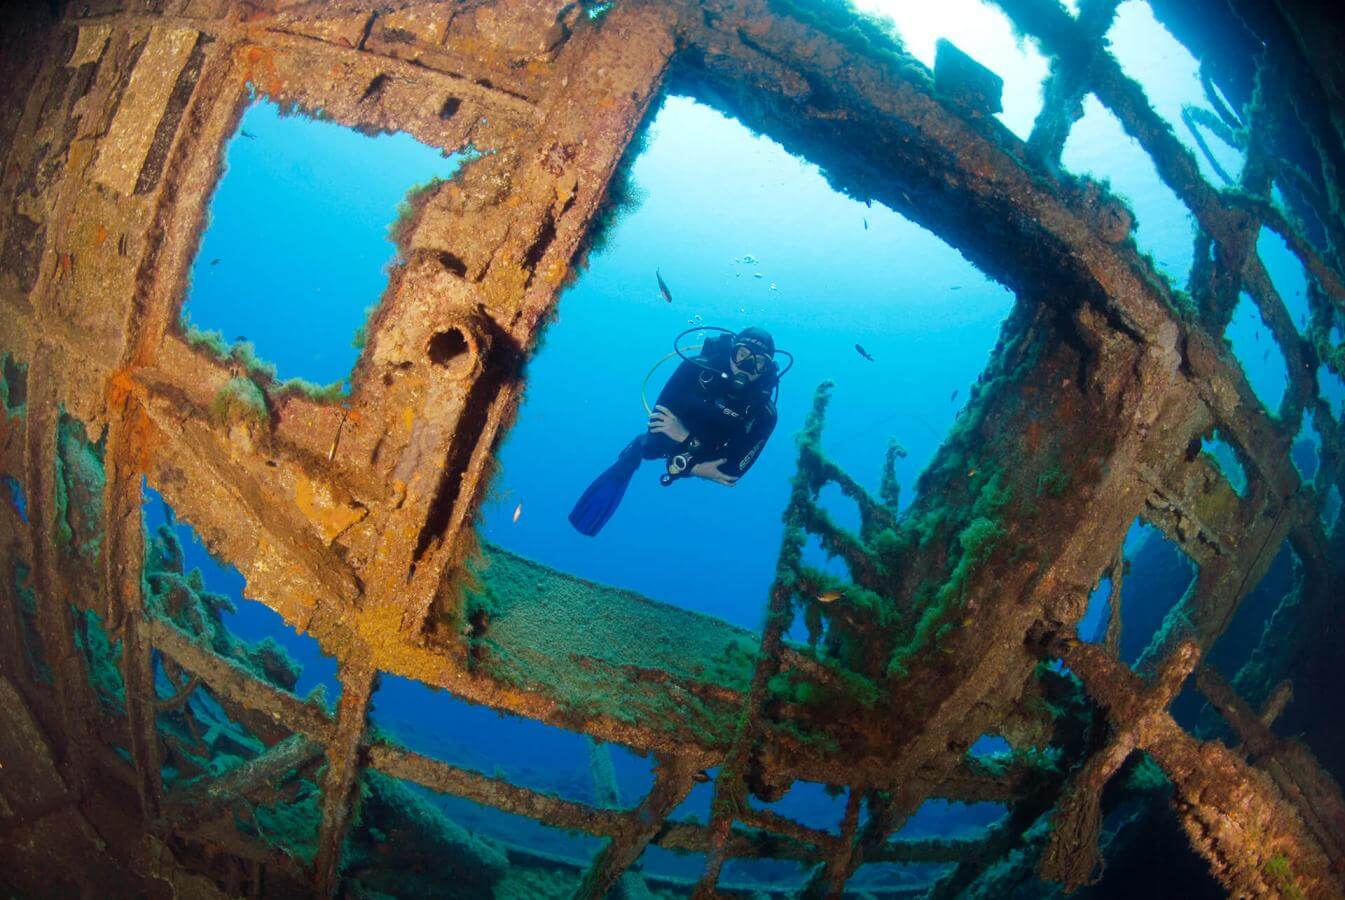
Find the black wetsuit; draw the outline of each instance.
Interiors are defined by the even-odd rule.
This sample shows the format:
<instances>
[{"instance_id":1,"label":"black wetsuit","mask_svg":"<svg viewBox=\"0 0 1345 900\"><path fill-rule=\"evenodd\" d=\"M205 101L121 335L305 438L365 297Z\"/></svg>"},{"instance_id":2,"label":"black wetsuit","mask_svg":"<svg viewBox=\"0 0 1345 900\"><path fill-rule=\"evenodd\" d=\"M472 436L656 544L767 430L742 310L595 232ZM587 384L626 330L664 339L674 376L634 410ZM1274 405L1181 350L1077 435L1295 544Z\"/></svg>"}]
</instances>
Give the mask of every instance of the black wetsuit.
<instances>
[{"instance_id":1,"label":"black wetsuit","mask_svg":"<svg viewBox=\"0 0 1345 900\"><path fill-rule=\"evenodd\" d=\"M688 431L687 439L679 443L663 434L643 433L628 444L615 461L589 485L570 512L569 521L580 533L591 537L597 535L618 507L642 459L668 459L667 473L659 479L666 485L678 478L689 476L697 463L725 459L719 471L728 476L738 478L753 465L776 425L777 416L772 397L777 378L772 371L737 389L729 378L732 335L707 340L696 363L684 359L662 391L657 402L675 415Z\"/></svg>"},{"instance_id":2,"label":"black wetsuit","mask_svg":"<svg viewBox=\"0 0 1345 900\"><path fill-rule=\"evenodd\" d=\"M686 476L691 466L701 462L726 459L719 471L731 477L740 477L755 462L775 427L778 418L771 395L776 380L768 374L736 391L729 378L732 347L731 337L726 336L707 340L699 358L713 366L714 372L684 359L661 392L656 403L672 412L689 432L689 437L679 444L664 434L647 433L636 439L623 454L637 450L643 459L670 458L684 453L690 456Z\"/></svg>"}]
</instances>

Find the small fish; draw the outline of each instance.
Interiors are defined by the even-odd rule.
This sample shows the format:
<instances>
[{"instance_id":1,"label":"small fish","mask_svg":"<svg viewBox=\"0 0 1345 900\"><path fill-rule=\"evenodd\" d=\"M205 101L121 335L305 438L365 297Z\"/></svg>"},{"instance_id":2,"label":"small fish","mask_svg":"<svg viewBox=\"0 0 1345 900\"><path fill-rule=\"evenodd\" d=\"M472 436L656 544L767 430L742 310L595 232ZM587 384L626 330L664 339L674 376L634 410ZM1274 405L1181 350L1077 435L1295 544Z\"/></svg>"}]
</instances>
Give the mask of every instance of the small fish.
<instances>
[{"instance_id":1,"label":"small fish","mask_svg":"<svg viewBox=\"0 0 1345 900\"><path fill-rule=\"evenodd\" d=\"M869 226L867 219L868 218L863 218L862 221L864 230L868 230Z\"/></svg>"},{"instance_id":2,"label":"small fish","mask_svg":"<svg viewBox=\"0 0 1345 900\"><path fill-rule=\"evenodd\" d=\"M873 356L860 344L856 343L854 346L856 351L865 359L871 362L875 361Z\"/></svg>"},{"instance_id":3,"label":"small fish","mask_svg":"<svg viewBox=\"0 0 1345 900\"><path fill-rule=\"evenodd\" d=\"M771 281L769 288L772 291L777 291L778 287L777 283Z\"/></svg>"},{"instance_id":4,"label":"small fish","mask_svg":"<svg viewBox=\"0 0 1345 900\"><path fill-rule=\"evenodd\" d=\"M216 266L222 261L221 258L213 258L210 262L210 266Z\"/></svg>"},{"instance_id":5,"label":"small fish","mask_svg":"<svg viewBox=\"0 0 1345 900\"><path fill-rule=\"evenodd\" d=\"M825 603L831 603L841 598L842 592L837 589L830 589L820 593L817 597L818 602Z\"/></svg>"},{"instance_id":6,"label":"small fish","mask_svg":"<svg viewBox=\"0 0 1345 900\"><path fill-rule=\"evenodd\" d=\"M950 287L951 292L952 291L959 291L962 289L962 285L954 285Z\"/></svg>"},{"instance_id":7,"label":"small fish","mask_svg":"<svg viewBox=\"0 0 1345 900\"><path fill-rule=\"evenodd\" d=\"M512 523L517 523L521 515L523 507L523 504L520 502L517 506L513 514L512 519Z\"/></svg>"},{"instance_id":8,"label":"small fish","mask_svg":"<svg viewBox=\"0 0 1345 900\"><path fill-rule=\"evenodd\" d=\"M736 260L739 264L751 265L757 263L759 260L751 254L746 254Z\"/></svg>"},{"instance_id":9,"label":"small fish","mask_svg":"<svg viewBox=\"0 0 1345 900\"><path fill-rule=\"evenodd\" d=\"M255 135L251 133L245 129L241 129L240 132L241 135L246 138L255 140Z\"/></svg>"},{"instance_id":10,"label":"small fish","mask_svg":"<svg viewBox=\"0 0 1345 900\"><path fill-rule=\"evenodd\" d=\"M245 335L239 335L234 338L234 343L246 343L248 339Z\"/></svg>"},{"instance_id":11,"label":"small fish","mask_svg":"<svg viewBox=\"0 0 1345 900\"><path fill-rule=\"evenodd\" d=\"M755 272L753 276L753 277L757 279L761 279L764 277L763 273L759 272Z\"/></svg>"},{"instance_id":12,"label":"small fish","mask_svg":"<svg viewBox=\"0 0 1345 900\"><path fill-rule=\"evenodd\" d=\"M671 303L673 302L673 297L666 283L662 278L658 269L656 269L656 277L659 289L662 296L666 302Z\"/></svg>"},{"instance_id":13,"label":"small fish","mask_svg":"<svg viewBox=\"0 0 1345 900\"><path fill-rule=\"evenodd\" d=\"M1254 334L1254 342L1258 342L1259 344L1259 331L1255 331Z\"/></svg>"},{"instance_id":14,"label":"small fish","mask_svg":"<svg viewBox=\"0 0 1345 900\"><path fill-rule=\"evenodd\" d=\"M1269 349L1267 349L1263 354L1263 362L1267 361L1268 359L1269 353Z\"/></svg>"},{"instance_id":15,"label":"small fish","mask_svg":"<svg viewBox=\"0 0 1345 900\"><path fill-rule=\"evenodd\" d=\"M954 389L950 397L950 403L955 401L959 393L959 389Z\"/></svg>"},{"instance_id":16,"label":"small fish","mask_svg":"<svg viewBox=\"0 0 1345 900\"><path fill-rule=\"evenodd\" d=\"M711 781L711 777L707 770L702 769L693 774L693 781L700 783L707 783Z\"/></svg>"}]
</instances>

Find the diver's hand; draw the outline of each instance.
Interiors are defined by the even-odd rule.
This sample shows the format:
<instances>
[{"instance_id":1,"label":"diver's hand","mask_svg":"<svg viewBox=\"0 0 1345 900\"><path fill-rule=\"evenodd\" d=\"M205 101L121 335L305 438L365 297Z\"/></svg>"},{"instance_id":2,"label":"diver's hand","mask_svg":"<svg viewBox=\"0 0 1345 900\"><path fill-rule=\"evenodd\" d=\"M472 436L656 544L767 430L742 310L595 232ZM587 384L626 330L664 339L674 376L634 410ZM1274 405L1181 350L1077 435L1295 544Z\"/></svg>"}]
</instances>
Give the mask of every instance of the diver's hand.
<instances>
[{"instance_id":1,"label":"diver's hand","mask_svg":"<svg viewBox=\"0 0 1345 900\"><path fill-rule=\"evenodd\" d=\"M649 429L650 433L664 434L679 445L689 437L689 431L672 412L663 406L657 405L649 418Z\"/></svg>"},{"instance_id":2,"label":"diver's hand","mask_svg":"<svg viewBox=\"0 0 1345 900\"><path fill-rule=\"evenodd\" d=\"M721 471L720 466L728 461L725 459L702 462L692 467L691 474L695 476L707 479L726 486L732 486L736 484L738 477L729 475Z\"/></svg>"}]
</instances>

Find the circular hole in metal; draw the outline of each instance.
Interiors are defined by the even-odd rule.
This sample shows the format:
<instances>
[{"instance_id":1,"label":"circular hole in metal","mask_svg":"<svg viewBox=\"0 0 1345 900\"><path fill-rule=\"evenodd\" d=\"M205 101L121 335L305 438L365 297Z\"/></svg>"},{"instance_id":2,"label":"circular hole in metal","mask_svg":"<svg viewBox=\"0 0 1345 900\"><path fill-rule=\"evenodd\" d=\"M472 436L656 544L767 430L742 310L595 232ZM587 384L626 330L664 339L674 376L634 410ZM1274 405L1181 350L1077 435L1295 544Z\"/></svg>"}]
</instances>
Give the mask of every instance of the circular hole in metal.
<instances>
[{"instance_id":1,"label":"circular hole in metal","mask_svg":"<svg viewBox=\"0 0 1345 900\"><path fill-rule=\"evenodd\" d=\"M438 332L431 337L428 347L428 355L431 362L437 365L446 366L468 351L469 345L465 336L458 328L451 328L445 331Z\"/></svg>"}]
</instances>

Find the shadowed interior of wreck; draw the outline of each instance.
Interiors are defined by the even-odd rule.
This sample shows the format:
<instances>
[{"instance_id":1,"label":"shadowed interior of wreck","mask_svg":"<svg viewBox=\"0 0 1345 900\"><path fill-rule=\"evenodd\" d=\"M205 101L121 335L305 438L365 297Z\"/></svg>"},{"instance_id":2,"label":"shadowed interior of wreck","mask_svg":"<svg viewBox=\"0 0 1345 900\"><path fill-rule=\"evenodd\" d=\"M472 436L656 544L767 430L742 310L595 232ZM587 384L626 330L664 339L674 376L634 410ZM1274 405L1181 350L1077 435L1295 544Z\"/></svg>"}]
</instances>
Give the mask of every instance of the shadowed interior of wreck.
<instances>
[{"instance_id":1,"label":"shadowed interior of wreck","mask_svg":"<svg viewBox=\"0 0 1345 900\"><path fill-rule=\"evenodd\" d=\"M1105 43L1118 0L995 0L1050 62L1041 111L1024 141L997 119L1000 79L949 43L929 69L884 26L835 0L486 0L378 3L94 0L9 10L0 38L0 376L0 887L17 894L460 896L971 895L1132 894L1340 897L1345 876L1345 741L1333 702L1342 646L1345 272L1339 174L1345 164L1345 76L1335 58L1342 27L1314 4L1279 0L1149 0L1154 15L1199 61L1213 112L1184 124L1241 151L1242 166L1181 140ZM691 96L817 165L836 191L885 206L934 233L1017 297L986 368L905 506L889 450L878 486L864 486L827 453L831 384L818 385L801 434L776 567L758 633L542 565L479 538L475 526L541 336L612 214L650 112L668 94ZM367 321L348 389L281 378L249 345L183 327L183 307L228 143L255 101L367 132L405 134L462 164L407 196L384 291ZM523 736L565 732L588 762L589 782L559 791L479 756L442 759L379 718L379 698L427 688L512 717ZM1135 243L1135 212L1106 185L1062 163L1071 128L1087 101L1113 114L1196 223L1189 278L1179 285ZM235 601L210 587L193 561L206 552L313 652L302 667L287 645L231 631ZM930 803L998 804L1003 814L956 836L913 828ZM792 790L828 792L837 812L830 828L789 817L780 801ZM1242 362L1251 334L1283 356L1284 385L1254 383ZM1274 252L1302 265L1304 291L1289 297L1267 268ZM838 489L859 525L843 528L820 498ZM524 841L486 837L491 816L511 816ZM807 559L810 541L841 561L843 576ZM660 863L672 851L696 861L691 879ZM620 775L647 761L638 791Z\"/></svg>"}]
</instances>

